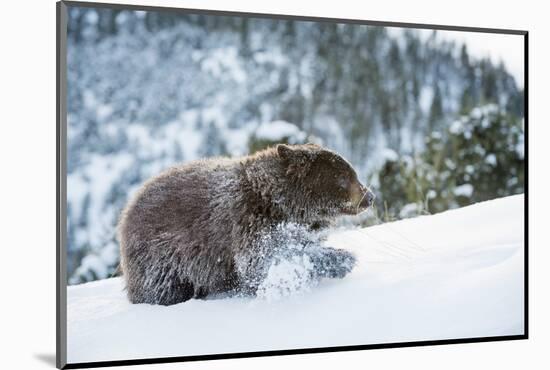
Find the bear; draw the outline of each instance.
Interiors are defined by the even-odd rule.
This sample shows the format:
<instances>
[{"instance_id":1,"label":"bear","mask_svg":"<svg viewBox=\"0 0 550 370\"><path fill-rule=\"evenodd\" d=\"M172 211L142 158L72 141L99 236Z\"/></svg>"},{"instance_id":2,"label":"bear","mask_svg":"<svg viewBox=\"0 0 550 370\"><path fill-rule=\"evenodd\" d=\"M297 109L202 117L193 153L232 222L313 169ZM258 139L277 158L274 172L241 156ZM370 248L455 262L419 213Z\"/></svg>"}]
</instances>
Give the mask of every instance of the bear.
<instances>
[{"instance_id":1,"label":"bear","mask_svg":"<svg viewBox=\"0 0 550 370\"><path fill-rule=\"evenodd\" d=\"M237 158L218 157L193 161L172 167L145 182L122 211L117 228L117 237L120 245L121 261L120 265L130 302L169 305L180 303L192 298L201 299L226 294L254 295L265 274L274 250L281 247L275 245L278 239L277 232L283 224L299 225L295 230L325 230L337 216L358 214L372 205L374 196L370 189L361 184L354 169L345 159L335 152L316 144L279 144L250 155ZM312 265L312 279L341 278L351 271L355 263L355 257L348 251L322 246L308 257ZM270 243L266 243L266 234L271 236Z\"/></svg>"}]
</instances>

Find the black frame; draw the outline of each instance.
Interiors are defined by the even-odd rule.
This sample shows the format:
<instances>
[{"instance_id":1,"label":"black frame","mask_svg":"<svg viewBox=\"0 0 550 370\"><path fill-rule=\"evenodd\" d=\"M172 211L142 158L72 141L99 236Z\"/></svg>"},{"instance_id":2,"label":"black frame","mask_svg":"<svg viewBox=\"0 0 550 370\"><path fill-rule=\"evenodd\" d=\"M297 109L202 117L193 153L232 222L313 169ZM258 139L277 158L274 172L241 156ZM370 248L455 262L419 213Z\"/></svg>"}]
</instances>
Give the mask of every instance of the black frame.
<instances>
[{"instance_id":1,"label":"black frame","mask_svg":"<svg viewBox=\"0 0 550 370\"><path fill-rule=\"evenodd\" d=\"M528 140L528 110L528 40L529 32L525 30L483 28L443 25L334 18L258 13L138 5L132 4L115 4L95 2L67 1L56 2L56 120L57 124L56 149L56 302L56 367L60 369L69 369L179 362L303 354L389 348L425 346L529 339L529 299L528 281L529 277L528 218ZM66 325L67 314L66 279L67 275L66 266L66 147L67 113L66 108L67 70L66 59L67 37L67 6L119 9L128 10L178 12L189 14L198 14L306 21L423 29L521 35L524 39L524 120L525 172L524 185L525 189L524 204L524 335L516 335L450 339L329 347L216 354L206 355L183 356L74 363L66 363L67 338Z\"/></svg>"}]
</instances>

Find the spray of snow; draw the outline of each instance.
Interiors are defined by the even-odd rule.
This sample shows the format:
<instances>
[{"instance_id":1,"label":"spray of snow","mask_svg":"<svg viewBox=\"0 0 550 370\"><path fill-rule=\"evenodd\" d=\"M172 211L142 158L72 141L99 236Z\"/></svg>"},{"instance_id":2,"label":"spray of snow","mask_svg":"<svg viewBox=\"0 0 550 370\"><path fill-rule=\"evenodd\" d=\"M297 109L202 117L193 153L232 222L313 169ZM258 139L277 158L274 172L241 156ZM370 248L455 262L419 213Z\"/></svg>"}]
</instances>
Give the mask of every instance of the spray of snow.
<instances>
[{"instance_id":1,"label":"spray of snow","mask_svg":"<svg viewBox=\"0 0 550 370\"><path fill-rule=\"evenodd\" d=\"M278 224L274 229L264 234L261 239L262 249L270 251L263 256L266 263L265 270L265 275L261 276L256 295L260 299L271 301L277 300L292 295L309 291L313 286L317 285L318 280L313 278L315 267L310 257L322 252L322 241L325 233L312 231L305 226L291 222Z\"/></svg>"},{"instance_id":2,"label":"spray of snow","mask_svg":"<svg viewBox=\"0 0 550 370\"><path fill-rule=\"evenodd\" d=\"M300 256L294 256L289 259L284 259L273 263L269 268L266 277L259 287L256 294L260 298L270 301L277 300L290 295L304 292L310 290L312 286L312 282L310 277L313 265L308 255L302 255Z\"/></svg>"}]
</instances>

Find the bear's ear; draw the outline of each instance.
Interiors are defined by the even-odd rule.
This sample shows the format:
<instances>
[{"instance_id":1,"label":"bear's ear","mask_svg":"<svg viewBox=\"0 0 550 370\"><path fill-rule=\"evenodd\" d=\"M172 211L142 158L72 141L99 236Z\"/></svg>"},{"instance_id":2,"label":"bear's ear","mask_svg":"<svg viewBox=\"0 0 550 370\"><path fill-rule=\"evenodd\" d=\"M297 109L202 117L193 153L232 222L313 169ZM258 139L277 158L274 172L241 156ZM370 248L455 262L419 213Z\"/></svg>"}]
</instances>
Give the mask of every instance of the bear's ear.
<instances>
[{"instance_id":1,"label":"bear's ear","mask_svg":"<svg viewBox=\"0 0 550 370\"><path fill-rule=\"evenodd\" d=\"M312 161L314 159L315 153L310 150L309 148L301 146L291 146L284 144L279 144L276 148L279 156L283 162L286 166L287 171L287 175L295 174L299 177L302 177L306 175L308 171Z\"/></svg>"},{"instance_id":2,"label":"bear's ear","mask_svg":"<svg viewBox=\"0 0 550 370\"><path fill-rule=\"evenodd\" d=\"M287 161L291 160L294 154L294 149L293 149L289 146L285 144L278 144L276 148L278 154L280 158L286 161Z\"/></svg>"},{"instance_id":3,"label":"bear's ear","mask_svg":"<svg viewBox=\"0 0 550 370\"><path fill-rule=\"evenodd\" d=\"M278 144L276 148L278 154L281 159L290 163L294 162L295 163L311 161L315 156L315 152L308 147L304 145L295 146L291 146L286 144Z\"/></svg>"}]
</instances>

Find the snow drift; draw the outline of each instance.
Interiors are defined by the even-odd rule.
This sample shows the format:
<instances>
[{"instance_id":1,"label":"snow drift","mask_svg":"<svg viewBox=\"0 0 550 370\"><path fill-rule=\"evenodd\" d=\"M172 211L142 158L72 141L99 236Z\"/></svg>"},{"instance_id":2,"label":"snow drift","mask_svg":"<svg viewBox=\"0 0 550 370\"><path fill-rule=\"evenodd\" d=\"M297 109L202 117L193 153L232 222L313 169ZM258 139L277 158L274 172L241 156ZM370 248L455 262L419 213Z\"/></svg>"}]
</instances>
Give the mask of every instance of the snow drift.
<instances>
[{"instance_id":1,"label":"snow drift","mask_svg":"<svg viewBox=\"0 0 550 370\"><path fill-rule=\"evenodd\" d=\"M336 231L330 235L326 244L355 252L359 262L352 273L342 280L327 280L308 290L277 299L236 298L209 300L193 300L173 306L132 305L126 300L122 279L114 278L68 287L68 359L70 363L83 362L287 349L524 334L524 251L523 194L481 203L431 216L424 216L358 230Z\"/></svg>"}]
</instances>

